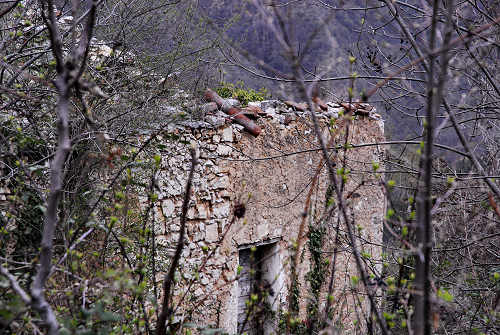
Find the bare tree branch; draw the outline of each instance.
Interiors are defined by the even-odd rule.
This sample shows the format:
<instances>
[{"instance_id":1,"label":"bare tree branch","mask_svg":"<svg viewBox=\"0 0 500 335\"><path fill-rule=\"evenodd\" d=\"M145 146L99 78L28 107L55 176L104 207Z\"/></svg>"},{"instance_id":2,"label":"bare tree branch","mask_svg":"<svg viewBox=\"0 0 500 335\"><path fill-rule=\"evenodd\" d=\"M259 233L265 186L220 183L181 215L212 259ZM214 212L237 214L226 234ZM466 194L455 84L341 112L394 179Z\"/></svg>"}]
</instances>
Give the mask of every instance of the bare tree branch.
<instances>
[{"instance_id":1,"label":"bare tree branch","mask_svg":"<svg viewBox=\"0 0 500 335\"><path fill-rule=\"evenodd\" d=\"M11 274L10 274L8 270L1 265L0 266L0 273L6 277L9 281L14 292L20 296L24 303L28 305L31 304L31 300L30 296L26 293L26 291L21 288L16 278Z\"/></svg>"}]
</instances>

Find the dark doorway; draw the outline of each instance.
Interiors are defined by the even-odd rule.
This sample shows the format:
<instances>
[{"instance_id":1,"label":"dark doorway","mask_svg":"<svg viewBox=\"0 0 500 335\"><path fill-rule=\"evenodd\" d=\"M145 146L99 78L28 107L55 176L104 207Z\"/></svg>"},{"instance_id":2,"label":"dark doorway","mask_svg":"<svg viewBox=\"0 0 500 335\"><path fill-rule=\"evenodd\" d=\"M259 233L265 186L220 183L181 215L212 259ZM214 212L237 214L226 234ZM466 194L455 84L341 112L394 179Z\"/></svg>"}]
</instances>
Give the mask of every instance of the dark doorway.
<instances>
[{"instance_id":1,"label":"dark doorway","mask_svg":"<svg viewBox=\"0 0 500 335\"><path fill-rule=\"evenodd\" d=\"M278 299L280 265L278 249L278 244L270 242L269 243L244 247L239 250L239 263L241 271L238 281L239 290L238 305L238 334L258 335L263 334L268 334L272 332L274 316Z\"/></svg>"}]
</instances>

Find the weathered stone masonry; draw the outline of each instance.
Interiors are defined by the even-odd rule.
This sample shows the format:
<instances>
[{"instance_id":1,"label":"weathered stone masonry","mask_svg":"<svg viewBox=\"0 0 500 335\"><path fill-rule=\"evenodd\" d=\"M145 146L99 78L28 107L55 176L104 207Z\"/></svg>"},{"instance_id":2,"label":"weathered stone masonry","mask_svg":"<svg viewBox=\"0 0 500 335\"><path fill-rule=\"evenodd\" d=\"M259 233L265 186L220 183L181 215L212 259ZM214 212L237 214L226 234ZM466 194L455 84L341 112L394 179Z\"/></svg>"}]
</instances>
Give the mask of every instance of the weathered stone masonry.
<instances>
[{"instance_id":1,"label":"weathered stone masonry","mask_svg":"<svg viewBox=\"0 0 500 335\"><path fill-rule=\"evenodd\" d=\"M307 114L294 112L278 101L260 103L267 116L257 121L263 131L259 137L248 135L240 125L230 124L223 114L207 116L204 121L189 122L180 127L173 127L170 131L180 136L180 141L166 141L162 157L162 169L159 176L161 193L156 211L157 220L155 232L160 253L173 252L178 236L183 193L190 164L189 143L195 143L199 151L199 164L196 169L190 206L188 213L187 238L181 261L180 277L176 289L176 302L185 293L189 283L194 282L176 314L178 320L188 317L201 324L223 328L232 335L238 331L238 324L244 316L244 299L249 296L246 268L249 247L263 253L261 275L272 288L273 295L268 298L274 311L287 306L287 289L289 285L291 247L295 245L309 187L321 157L318 143ZM382 222L385 206L383 193L376 175L367 172L372 171L372 163L381 161L382 148L377 145L348 150L347 163L350 170L346 191L353 190L363 179L364 185L356 189L355 194L348 202L365 243L358 246L364 251L377 256L381 249L368 243L382 241ZM348 323L353 321L350 293L350 277L357 272L342 228L340 236L338 268L334 293L338 320ZM349 124L349 142L354 144L383 141L383 122L369 117L359 117ZM325 208L325 194L328 182L324 165L311 200L308 223L319 224ZM305 277L309 269L307 245L303 243L298 271L301 296L300 302L301 316L306 311L308 284ZM327 141L330 118L336 116L341 108L331 106L319 118ZM232 225L234 205L245 204L246 212L244 220L236 219ZM328 223L325 250L332 250L334 239L333 225ZM346 122L331 134L337 134L336 144L344 144ZM207 256L217 245L217 250L201 271L196 270L204 263ZM343 155L343 149L336 153L332 150L332 157L338 161ZM324 258L330 258L331 254L326 253Z\"/></svg>"}]
</instances>

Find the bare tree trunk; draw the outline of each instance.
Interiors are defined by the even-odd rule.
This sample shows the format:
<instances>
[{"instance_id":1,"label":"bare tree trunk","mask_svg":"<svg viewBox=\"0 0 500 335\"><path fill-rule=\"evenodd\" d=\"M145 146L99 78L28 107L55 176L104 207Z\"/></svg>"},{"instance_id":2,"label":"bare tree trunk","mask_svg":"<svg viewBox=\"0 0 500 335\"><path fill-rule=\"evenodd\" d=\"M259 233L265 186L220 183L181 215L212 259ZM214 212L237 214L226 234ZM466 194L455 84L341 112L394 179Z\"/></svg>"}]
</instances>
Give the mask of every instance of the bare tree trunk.
<instances>
[{"instance_id":1,"label":"bare tree trunk","mask_svg":"<svg viewBox=\"0 0 500 335\"><path fill-rule=\"evenodd\" d=\"M435 131L435 118L439 111L443 98L444 82L445 84L450 53L446 52L441 55L441 60L438 80L434 78L436 55L429 54L427 94L427 111L425 129L423 163L422 168L423 184L417 196L417 246L418 253L416 259L416 283L417 293L416 297L414 330L416 335L432 333L432 309L431 296L432 292L430 267L432 247L432 188L433 184L432 177L434 140L436 135ZM438 2L434 1L430 41L430 49L434 50L437 31ZM448 5L448 22L443 44L445 49L451 40L451 23L454 7L453 0Z\"/></svg>"},{"instance_id":2,"label":"bare tree trunk","mask_svg":"<svg viewBox=\"0 0 500 335\"><path fill-rule=\"evenodd\" d=\"M439 104L435 107L435 92L434 65L436 56L430 54L428 64L428 71L426 121L424 140L424 150L421 167L422 171L422 186L417 196L417 232L416 279L415 317L414 326L415 335L431 334L431 328L430 320L432 315L430 299L430 270L431 238L432 220L431 213L432 205L431 201L432 183L432 172L435 112L439 108ZM434 0L433 9L429 48L430 50L434 49L436 37L438 6L438 1Z\"/></svg>"},{"instance_id":3,"label":"bare tree trunk","mask_svg":"<svg viewBox=\"0 0 500 335\"><path fill-rule=\"evenodd\" d=\"M53 251L53 240L58 220L58 205L60 200L64 176L63 171L67 155L71 149L71 142L69 136L69 129L68 125L69 115L69 91L64 77L67 73L63 72L58 78L59 100L57 105L58 123L58 146L53 160L51 166L51 178L50 193L47 202L47 207L41 245L40 258L40 262L36 276L31 290L32 302L33 308L39 312L49 327L49 334L57 334L58 323L50 306L44 296L44 289L48 276L51 271L51 262Z\"/></svg>"},{"instance_id":4,"label":"bare tree trunk","mask_svg":"<svg viewBox=\"0 0 500 335\"><path fill-rule=\"evenodd\" d=\"M85 66L88 48L93 29L97 2L93 0L92 5L88 13L87 24L82 34L78 49L74 51L67 61L64 58L62 38L54 11L54 3L50 0L42 1L42 14L49 30L53 55L57 62L57 70L58 74L55 83L58 93L58 98L56 110L58 119L57 124L57 136L58 140L57 147L50 169L50 192L46 202L47 203L41 244L40 259L36 276L31 289L32 306L42 317L48 328L48 334L53 335L58 333L59 324L53 311L45 297L45 286L52 269L53 241L58 220L58 209L62 193L64 177L64 168L67 156L71 149L71 142L69 134L69 119L71 88L78 82ZM47 7L47 17L44 11Z\"/></svg>"}]
</instances>

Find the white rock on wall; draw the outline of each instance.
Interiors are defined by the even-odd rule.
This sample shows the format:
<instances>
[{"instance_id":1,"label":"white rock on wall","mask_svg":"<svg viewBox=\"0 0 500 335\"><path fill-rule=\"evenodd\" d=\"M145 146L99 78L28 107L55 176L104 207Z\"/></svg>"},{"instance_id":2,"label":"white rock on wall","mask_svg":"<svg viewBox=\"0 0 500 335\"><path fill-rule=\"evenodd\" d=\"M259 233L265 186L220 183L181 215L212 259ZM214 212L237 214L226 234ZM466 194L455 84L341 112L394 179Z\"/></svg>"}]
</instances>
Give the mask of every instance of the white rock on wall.
<instances>
[{"instance_id":1,"label":"white rock on wall","mask_svg":"<svg viewBox=\"0 0 500 335\"><path fill-rule=\"evenodd\" d=\"M205 240L208 242L214 242L218 241L218 226L215 222L214 224L208 225L206 226L205 233Z\"/></svg>"},{"instance_id":2,"label":"white rock on wall","mask_svg":"<svg viewBox=\"0 0 500 335\"><path fill-rule=\"evenodd\" d=\"M182 186L177 183L175 183L169 182L166 187L165 190L167 195L168 194L170 196L174 196L182 194Z\"/></svg>"},{"instance_id":3,"label":"white rock on wall","mask_svg":"<svg viewBox=\"0 0 500 335\"><path fill-rule=\"evenodd\" d=\"M225 218L229 216L230 210L230 204L225 202L223 202L213 207L213 217L218 218Z\"/></svg>"},{"instance_id":4,"label":"white rock on wall","mask_svg":"<svg viewBox=\"0 0 500 335\"><path fill-rule=\"evenodd\" d=\"M208 218L208 210L207 205L203 204L199 204L197 207L198 214L198 218L200 219L204 219Z\"/></svg>"},{"instance_id":5,"label":"white rock on wall","mask_svg":"<svg viewBox=\"0 0 500 335\"><path fill-rule=\"evenodd\" d=\"M195 233L193 236L193 240L194 242L198 242L204 240L205 238L205 236L204 231L202 231Z\"/></svg>"},{"instance_id":6,"label":"white rock on wall","mask_svg":"<svg viewBox=\"0 0 500 335\"><path fill-rule=\"evenodd\" d=\"M163 201L161 206L162 208L163 215L168 218L169 217L171 217L174 213L175 209L175 205L173 201L169 199Z\"/></svg>"},{"instance_id":7,"label":"white rock on wall","mask_svg":"<svg viewBox=\"0 0 500 335\"><path fill-rule=\"evenodd\" d=\"M206 191L202 191L198 193L198 195L200 199L201 200L205 200L210 201L212 198L211 194L209 193L211 192Z\"/></svg>"},{"instance_id":8,"label":"white rock on wall","mask_svg":"<svg viewBox=\"0 0 500 335\"><path fill-rule=\"evenodd\" d=\"M209 272L212 277L213 279L214 277L214 281L218 280L221 274L221 270L217 269L212 269L214 270L210 270L210 272Z\"/></svg>"},{"instance_id":9,"label":"white rock on wall","mask_svg":"<svg viewBox=\"0 0 500 335\"><path fill-rule=\"evenodd\" d=\"M283 230L281 226L278 227L273 230L273 237L278 237L282 236L283 232Z\"/></svg>"},{"instance_id":10,"label":"white rock on wall","mask_svg":"<svg viewBox=\"0 0 500 335\"><path fill-rule=\"evenodd\" d=\"M232 142L233 140L233 130L231 126L227 126L229 127L224 128L222 132L222 141L227 142Z\"/></svg>"},{"instance_id":11,"label":"white rock on wall","mask_svg":"<svg viewBox=\"0 0 500 335\"><path fill-rule=\"evenodd\" d=\"M228 176L226 175L219 178L217 178L212 181L211 188L215 190L218 189L226 189L229 185L230 181Z\"/></svg>"},{"instance_id":12,"label":"white rock on wall","mask_svg":"<svg viewBox=\"0 0 500 335\"><path fill-rule=\"evenodd\" d=\"M220 191L218 195L220 196L218 197L225 198L229 198L229 199L231 198L231 194L230 192L226 190L221 190L223 191Z\"/></svg>"},{"instance_id":13,"label":"white rock on wall","mask_svg":"<svg viewBox=\"0 0 500 335\"><path fill-rule=\"evenodd\" d=\"M232 150L233 149L229 146L223 144L219 144L217 147L216 152L221 156L227 156L231 154Z\"/></svg>"},{"instance_id":14,"label":"white rock on wall","mask_svg":"<svg viewBox=\"0 0 500 335\"><path fill-rule=\"evenodd\" d=\"M196 216L196 211L195 207L192 207L188 209L186 217L191 220L196 218L197 214Z\"/></svg>"},{"instance_id":15,"label":"white rock on wall","mask_svg":"<svg viewBox=\"0 0 500 335\"><path fill-rule=\"evenodd\" d=\"M257 225L256 230L257 239L262 239L269 235L269 228L267 223L265 223Z\"/></svg>"},{"instance_id":16,"label":"white rock on wall","mask_svg":"<svg viewBox=\"0 0 500 335\"><path fill-rule=\"evenodd\" d=\"M201 191L208 191L208 184L207 184L205 179L199 179L199 181L196 185L198 188L199 193Z\"/></svg>"}]
</instances>

